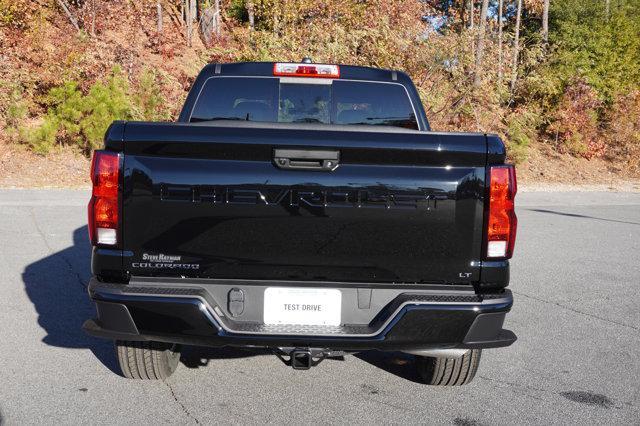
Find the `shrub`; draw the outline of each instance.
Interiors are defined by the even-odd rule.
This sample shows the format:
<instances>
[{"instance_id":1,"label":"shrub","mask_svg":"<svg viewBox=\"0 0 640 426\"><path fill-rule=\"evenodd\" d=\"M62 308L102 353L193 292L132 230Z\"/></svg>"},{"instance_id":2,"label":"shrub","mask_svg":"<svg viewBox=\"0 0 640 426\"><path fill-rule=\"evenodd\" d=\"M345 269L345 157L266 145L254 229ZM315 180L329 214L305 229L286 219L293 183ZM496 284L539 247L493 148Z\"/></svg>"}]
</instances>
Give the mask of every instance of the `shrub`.
<instances>
[{"instance_id":1,"label":"shrub","mask_svg":"<svg viewBox=\"0 0 640 426\"><path fill-rule=\"evenodd\" d=\"M19 129L28 112L28 108L23 88L19 85L0 81L0 95L0 104L5 105L4 110L0 112L4 119L5 123L4 131L10 142L19 139Z\"/></svg>"},{"instance_id":2,"label":"shrub","mask_svg":"<svg viewBox=\"0 0 640 426\"><path fill-rule=\"evenodd\" d=\"M560 151L582 156L588 159L603 155L605 151L605 144L599 137L598 120L599 116L598 111L603 106L595 91L582 79L576 79L568 86L563 95L554 114L553 121L548 130L558 142L558 147Z\"/></svg>"},{"instance_id":3,"label":"shrub","mask_svg":"<svg viewBox=\"0 0 640 426\"><path fill-rule=\"evenodd\" d=\"M611 154L614 160L624 160L628 169L635 174L640 175L640 90L636 90L628 94L620 96L616 99L611 109L607 115L608 126L607 127L607 134L609 138L609 145L611 149Z\"/></svg>"},{"instance_id":4,"label":"shrub","mask_svg":"<svg viewBox=\"0 0 640 426\"><path fill-rule=\"evenodd\" d=\"M26 0L0 0L0 27L8 27L18 29L24 29L28 27L30 11L33 7Z\"/></svg>"},{"instance_id":5,"label":"shrub","mask_svg":"<svg viewBox=\"0 0 640 426\"><path fill-rule=\"evenodd\" d=\"M84 148L86 152L101 147L105 131L113 120L126 119L131 117L132 106L128 95L129 89L128 80L122 74L120 69L116 67L105 84L99 82L94 84L91 88L82 109L85 115L80 124L82 132L86 139L87 144Z\"/></svg>"},{"instance_id":6,"label":"shrub","mask_svg":"<svg viewBox=\"0 0 640 426\"><path fill-rule=\"evenodd\" d=\"M78 146L87 154L93 149L101 147L104 133L109 125L114 120L131 118L132 106L128 94L129 84L120 69L115 67L106 82L97 82L92 85L87 95L83 95L75 81L67 82L60 86L52 88L48 93L46 99L48 110L42 123L34 129L27 132L27 141L37 153L45 154L54 146L56 141Z\"/></svg>"},{"instance_id":7,"label":"shrub","mask_svg":"<svg viewBox=\"0 0 640 426\"><path fill-rule=\"evenodd\" d=\"M161 90L162 80L156 72L150 69L145 69L140 76L137 87L133 95L133 118L146 121L159 121L166 120L170 117L170 113Z\"/></svg>"},{"instance_id":8,"label":"shrub","mask_svg":"<svg viewBox=\"0 0 640 426\"><path fill-rule=\"evenodd\" d=\"M539 109L533 108L520 107L507 117L507 136L508 152L509 156L514 162L519 163L523 161L527 158L529 145L535 141L537 134L537 129L541 122Z\"/></svg>"},{"instance_id":9,"label":"shrub","mask_svg":"<svg viewBox=\"0 0 640 426\"><path fill-rule=\"evenodd\" d=\"M60 126L70 135L75 135L79 133L80 129L80 121L84 113L84 98L78 87L78 83L74 81L66 82L61 86L50 89L46 97L46 102L50 105L45 119Z\"/></svg>"},{"instance_id":10,"label":"shrub","mask_svg":"<svg viewBox=\"0 0 640 426\"><path fill-rule=\"evenodd\" d=\"M44 155L48 153L56 143L56 139L60 128L60 123L54 115L47 115L39 126L32 130L24 128L20 132L25 135L25 137L34 152L38 154Z\"/></svg>"},{"instance_id":11,"label":"shrub","mask_svg":"<svg viewBox=\"0 0 640 426\"><path fill-rule=\"evenodd\" d=\"M248 21L248 14L245 5L245 0L230 0L227 10L227 14L238 21Z\"/></svg>"}]
</instances>

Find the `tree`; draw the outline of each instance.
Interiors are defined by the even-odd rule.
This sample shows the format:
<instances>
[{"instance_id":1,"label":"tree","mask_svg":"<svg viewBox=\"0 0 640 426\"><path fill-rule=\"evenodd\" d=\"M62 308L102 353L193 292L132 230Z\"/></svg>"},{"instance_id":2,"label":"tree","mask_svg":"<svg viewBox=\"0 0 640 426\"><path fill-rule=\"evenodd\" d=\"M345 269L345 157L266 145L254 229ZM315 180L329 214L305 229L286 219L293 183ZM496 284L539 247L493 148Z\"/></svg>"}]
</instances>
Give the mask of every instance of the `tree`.
<instances>
[{"instance_id":1,"label":"tree","mask_svg":"<svg viewBox=\"0 0 640 426\"><path fill-rule=\"evenodd\" d=\"M543 39L546 45L547 42L548 44L549 26L549 6L550 0L544 0L543 11L542 27Z\"/></svg>"},{"instance_id":2,"label":"tree","mask_svg":"<svg viewBox=\"0 0 640 426\"><path fill-rule=\"evenodd\" d=\"M517 75L519 54L519 45L520 29L522 10L522 0L518 0L517 4L516 21L514 41L513 59L512 68L511 82L510 87L511 95L513 98L513 93L515 89L517 79Z\"/></svg>"},{"instance_id":3,"label":"tree","mask_svg":"<svg viewBox=\"0 0 640 426\"><path fill-rule=\"evenodd\" d=\"M252 30L255 29L255 17L254 10L255 10L253 1L249 0L245 1L245 7L248 13L249 25Z\"/></svg>"},{"instance_id":4,"label":"tree","mask_svg":"<svg viewBox=\"0 0 640 426\"><path fill-rule=\"evenodd\" d=\"M503 0L499 0L498 11L498 53L499 57L498 76L499 85L502 86L503 68L503 50L502 46L503 40Z\"/></svg>"},{"instance_id":5,"label":"tree","mask_svg":"<svg viewBox=\"0 0 640 426\"><path fill-rule=\"evenodd\" d=\"M469 28L474 28L474 0L469 0Z\"/></svg>"},{"instance_id":6,"label":"tree","mask_svg":"<svg viewBox=\"0 0 640 426\"><path fill-rule=\"evenodd\" d=\"M163 30L163 21L162 6L160 1L158 1L156 6L157 12L157 32L158 34L162 34Z\"/></svg>"},{"instance_id":7,"label":"tree","mask_svg":"<svg viewBox=\"0 0 640 426\"><path fill-rule=\"evenodd\" d=\"M477 87L480 85L481 79L481 69L485 40L485 35L488 6L489 0L483 0L482 5L479 25L480 25L479 29L477 46L475 64L474 86Z\"/></svg>"},{"instance_id":8,"label":"tree","mask_svg":"<svg viewBox=\"0 0 640 426\"><path fill-rule=\"evenodd\" d=\"M184 8L185 12L186 28L186 32L187 44L190 48L192 44L193 30L193 24L197 19L197 0L185 0L185 4Z\"/></svg>"},{"instance_id":9,"label":"tree","mask_svg":"<svg viewBox=\"0 0 640 426\"><path fill-rule=\"evenodd\" d=\"M640 85L640 36L640 11L637 0L619 0L612 4L609 19L605 20L604 0L564 0L551 3L551 15L555 18L551 30L553 46L549 56L553 78L561 83L561 90L577 78L582 78L597 92L599 97L609 105L621 94L636 90Z\"/></svg>"}]
</instances>

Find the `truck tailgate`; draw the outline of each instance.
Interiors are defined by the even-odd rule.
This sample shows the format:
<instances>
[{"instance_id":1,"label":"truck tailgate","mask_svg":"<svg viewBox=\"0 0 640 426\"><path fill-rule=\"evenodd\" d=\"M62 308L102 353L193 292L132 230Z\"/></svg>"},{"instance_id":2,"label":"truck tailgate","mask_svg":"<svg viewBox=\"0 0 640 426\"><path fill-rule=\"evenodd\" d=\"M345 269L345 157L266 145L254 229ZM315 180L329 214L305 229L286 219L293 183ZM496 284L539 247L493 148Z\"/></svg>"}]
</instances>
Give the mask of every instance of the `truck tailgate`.
<instances>
[{"instance_id":1,"label":"truck tailgate","mask_svg":"<svg viewBox=\"0 0 640 426\"><path fill-rule=\"evenodd\" d=\"M124 184L122 212L124 266L132 276L177 276L236 279L410 283L448 283L471 282L479 280L482 239L484 187L487 145L485 135L382 130L378 127L346 129L342 126L266 125L239 122L206 126L177 124L127 123L123 136L124 158ZM335 153L339 156L337 169L280 169L274 158L278 149Z\"/></svg>"}]
</instances>

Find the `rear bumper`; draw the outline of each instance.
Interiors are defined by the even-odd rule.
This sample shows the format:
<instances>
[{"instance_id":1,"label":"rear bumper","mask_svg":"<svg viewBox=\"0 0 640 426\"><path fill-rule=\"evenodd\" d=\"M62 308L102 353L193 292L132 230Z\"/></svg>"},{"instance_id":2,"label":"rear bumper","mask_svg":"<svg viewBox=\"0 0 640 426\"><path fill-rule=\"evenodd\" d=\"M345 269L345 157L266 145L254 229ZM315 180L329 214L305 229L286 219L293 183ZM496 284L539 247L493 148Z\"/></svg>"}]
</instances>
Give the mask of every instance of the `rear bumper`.
<instances>
[{"instance_id":1,"label":"rear bumper","mask_svg":"<svg viewBox=\"0 0 640 426\"><path fill-rule=\"evenodd\" d=\"M123 340L148 340L204 346L308 347L358 351L371 349L398 350L491 348L509 346L517 339L513 332L502 328L505 316L513 304L511 292L507 290L499 294L479 296L468 290L398 288L374 289L347 284L331 283L343 291L344 309L350 310L342 317L352 324L335 327L297 326L267 326L256 320L262 313L259 308L265 284L245 283L243 290L255 300L248 300L246 318L233 318L220 294L238 286L238 282L212 283L202 280L179 285L174 281L134 283L127 285L105 283L93 278L89 285L89 293L97 308L97 318L85 322L83 328L88 334L99 337ZM361 302L368 297L369 304L363 308Z\"/></svg>"}]
</instances>

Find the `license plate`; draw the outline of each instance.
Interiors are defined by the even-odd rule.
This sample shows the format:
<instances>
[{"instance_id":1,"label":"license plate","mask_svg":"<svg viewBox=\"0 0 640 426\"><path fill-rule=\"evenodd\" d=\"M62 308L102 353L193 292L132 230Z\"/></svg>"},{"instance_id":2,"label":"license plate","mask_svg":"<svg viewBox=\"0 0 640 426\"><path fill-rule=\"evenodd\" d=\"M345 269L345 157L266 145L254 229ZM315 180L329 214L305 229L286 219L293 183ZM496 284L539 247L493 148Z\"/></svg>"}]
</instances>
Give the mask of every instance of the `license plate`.
<instances>
[{"instance_id":1,"label":"license plate","mask_svg":"<svg viewBox=\"0 0 640 426\"><path fill-rule=\"evenodd\" d=\"M272 325L286 324L307 325L323 325L338 326L341 322L341 291L337 289L293 288L270 287L265 290L264 297L264 323Z\"/></svg>"}]
</instances>

